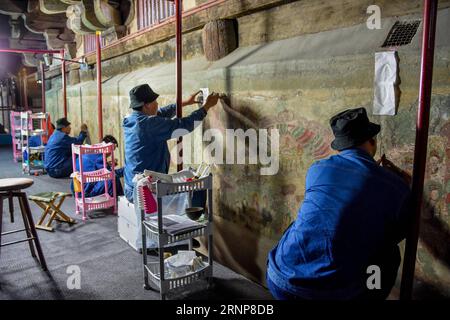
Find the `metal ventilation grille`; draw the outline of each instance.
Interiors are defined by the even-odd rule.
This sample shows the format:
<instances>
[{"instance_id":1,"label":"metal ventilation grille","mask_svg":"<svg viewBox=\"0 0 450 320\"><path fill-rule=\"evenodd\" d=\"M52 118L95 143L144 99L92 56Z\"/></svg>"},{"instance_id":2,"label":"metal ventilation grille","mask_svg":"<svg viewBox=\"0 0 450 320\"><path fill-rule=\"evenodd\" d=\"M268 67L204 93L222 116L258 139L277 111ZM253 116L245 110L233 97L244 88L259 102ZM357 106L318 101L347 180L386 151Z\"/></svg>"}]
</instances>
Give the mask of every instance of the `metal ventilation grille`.
<instances>
[{"instance_id":1,"label":"metal ventilation grille","mask_svg":"<svg viewBox=\"0 0 450 320\"><path fill-rule=\"evenodd\" d=\"M420 20L415 20L417 21L413 21L403 22L397 21L392 28L389 33L384 43L383 43L382 47L396 47L404 45L410 44L417 31L420 24Z\"/></svg>"}]
</instances>

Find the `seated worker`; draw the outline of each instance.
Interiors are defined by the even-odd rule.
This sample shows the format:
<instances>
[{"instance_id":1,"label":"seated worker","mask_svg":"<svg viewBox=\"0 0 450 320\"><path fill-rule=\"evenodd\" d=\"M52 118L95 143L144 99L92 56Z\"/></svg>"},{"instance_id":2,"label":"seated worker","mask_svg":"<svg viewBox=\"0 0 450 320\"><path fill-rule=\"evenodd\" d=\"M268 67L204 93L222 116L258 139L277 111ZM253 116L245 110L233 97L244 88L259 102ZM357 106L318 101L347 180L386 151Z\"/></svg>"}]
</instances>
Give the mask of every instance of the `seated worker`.
<instances>
[{"instance_id":1,"label":"seated worker","mask_svg":"<svg viewBox=\"0 0 450 320\"><path fill-rule=\"evenodd\" d=\"M134 191L133 179L136 173L142 173L145 169L168 174L170 159L170 154L166 141L175 138L173 135L175 130L180 129L184 129L190 132L194 129L194 121L201 122L206 116L208 110L216 105L220 96L214 93L210 94L207 98L204 106L193 112L189 116L181 118L173 118L176 113L176 104L169 105L158 110L158 104L157 99L159 95L152 90L148 84L144 84L131 89L130 93L130 108L134 109L131 114L124 118L123 123L125 143L125 166L124 170L125 190L125 195L128 200L133 203L133 189ZM199 92L191 96L188 100L183 102L182 107L196 103L195 99Z\"/></svg>"},{"instance_id":2,"label":"seated worker","mask_svg":"<svg viewBox=\"0 0 450 320\"><path fill-rule=\"evenodd\" d=\"M87 154L83 156L83 171L95 171L103 168L103 154ZM86 197L94 197L105 193L105 184L103 180L99 182L92 182L84 184L84 191ZM123 175L123 168L115 169L116 191L117 196L121 196L124 195L123 188L120 179ZM105 143L113 143L116 149L118 147L118 143L116 139L111 135L107 135L101 140ZM113 184L111 180L108 180L108 193L113 197ZM79 161L77 158L76 165L76 170L79 171ZM74 186L72 180L71 187L72 193L74 193ZM108 167L109 171L111 169L109 165Z\"/></svg>"},{"instance_id":3,"label":"seated worker","mask_svg":"<svg viewBox=\"0 0 450 320\"><path fill-rule=\"evenodd\" d=\"M305 196L296 220L288 227L278 244L270 252L268 256L267 285L275 299L307 299L347 300L358 299L385 299L389 294L395 282L400 261L399 242L404 239L410 215L410 188L404 179L383 165L391 163L384 159L381 167L373 158L377 149L376 135L380 132L380 126L370 122L364 108L345 110L331 118L330 122L335 138L330 146L340 153L316 162L309 168L306 178ZM368 290L367 281L372 274L367 272L367 267L376 264L380 269L381 289Z\"/></svg>"},{"instance_id":4,"label":"seated worker","mask_svg":"<svg viewBox=\"0 0 450 320\"><path fill-rule=\"evenodd\" d=\"M80 133L77 138L71 137L69 135L71 131L71 124L65 117L57 120L56 131L51 135L45 148L44 168L52 178L58 178L69 177L72 172L72 154L71 145L76 144L81 145L87 136L87 128L86 124L82 124Z\"/></svg>"}]
</instances>

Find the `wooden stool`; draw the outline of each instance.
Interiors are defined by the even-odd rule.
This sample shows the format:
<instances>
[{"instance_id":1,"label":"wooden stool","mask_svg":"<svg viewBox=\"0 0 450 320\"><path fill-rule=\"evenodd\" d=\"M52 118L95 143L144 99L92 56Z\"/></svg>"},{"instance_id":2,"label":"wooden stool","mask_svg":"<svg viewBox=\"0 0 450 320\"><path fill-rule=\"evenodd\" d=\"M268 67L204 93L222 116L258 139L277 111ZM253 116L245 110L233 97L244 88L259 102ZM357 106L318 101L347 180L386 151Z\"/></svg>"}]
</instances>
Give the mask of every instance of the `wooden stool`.
<instances>
[{"instance_id":1,"label":"wooden stool","mask_svg":"<svg viewBox=\"0 0 450 320\"><path fill-rule=\"evenodd\" d=\"M0 251L3 246L15 244L28 241L32 257L36 257L34 245L35 246L42 269L46 272L47 268L46 262L41 247L35 227L26 194L20 190L30 187L33 183L33 180L24 178L8 178L6 179L0 179ZM9 199L11 217L13 214L13 210L12 201L14 197L18 198L25 228L8 232L2 233L3 200L5 198ZM27 233L27 238L2 244L2 236L23 231Z\"/></svg>"},{"instance_id":2,"label":"wooden stool","mask_svg":"<svg viewBox=\"0 0 450 320\"><path fill-rule=\"evenodd\" d=\"M44 211L38 222L36 224L36 228L48 231L53 231L53 227L50 226L54 220L71 224L75 224L77 222L65 214L60 208L62 204L67 196L72 196L68 193L58 192L46 192L37 194L27 197L31 200L44 210ZM50 217L48 221L45 225L44 221L48 214Z\"/></svg>"}]
</instances>

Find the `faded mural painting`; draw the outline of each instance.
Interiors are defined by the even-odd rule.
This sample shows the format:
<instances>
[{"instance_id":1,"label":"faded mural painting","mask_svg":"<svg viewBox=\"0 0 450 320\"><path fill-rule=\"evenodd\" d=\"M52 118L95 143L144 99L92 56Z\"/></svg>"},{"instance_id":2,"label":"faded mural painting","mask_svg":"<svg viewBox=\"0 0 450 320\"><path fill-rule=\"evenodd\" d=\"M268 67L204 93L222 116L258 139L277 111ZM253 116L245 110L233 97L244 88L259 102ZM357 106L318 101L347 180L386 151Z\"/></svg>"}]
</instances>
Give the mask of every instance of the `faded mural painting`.
<instances>
[{"instance_id":1,"label":"faded mural painting","mask_svg":"<svg viewBox=\"0 0 450 320\"><path fill-rule=\"evenodd\" d=\"M194 62L185 61L184 94L193 93L202 85L227 93L230 100L227 104L221 104L209 113L203 129L214 128L223 132L227 129L277 129L280 135L280 160L278 173L272 176L261 176L259 165L244 164L240 165L221 164L213 166L215 213L219 219L216 225L218 236L235 244L226 243L217 249L218 256L232 256L233 268L254 280L264 283L265 258L270 247L278 241L284 231L296 217L304 195L306 172L312 163L335 153L330 147L333 136L327 120L334 114L348 108L364 106L371 112L373 90L373 51L380 48L370 46L362 53L333 57L333 35L325 36L318 32L316 41L321 42L330 56L304 58L302 51L291 57L298 70L289 70L288 62L274 58L273 52L279 53L293 49L285 44L271 44L270 56L260 55L256 62L252 62L253 56L247 57L248 65L239 65L226 69L210 69L195 51L190 57ZM418 254L416 278L419 284L416 295L425 298L424 290L436 292L437 296L450 296L450 77L448 46L443 46L437 52L427 165L424 208ZM379 137L379 155L384 154L401 168L411 172L413 164L419 66L419 49L409 48L400 53L401 97L397 115L372 119L383 125ZM143 53L137 51L126 54L130 60L142 62L137 66L128 66L132 71L114 75L104 81L103 94L104 132L118 137L120 147L119 160L123 166L123 137L121 127L122 118L129 112L127 90L140 82L153 82L158 90L162 88L159 104L163 106L174 101L175 83L171 61L166 61L157 67L154 61L147 62ZM87 122L94 142L97 141L96 90L92 80L69 87L69 116L77 133L80 123ZM60 82L56 81L47 94L48 107L54 120L61 115ZM238 242L256 238L249 244L255 252L242 253ZM364 38L366 32L356 29L348 34ZM242 239L226 238L234 232L240 233ZM292 43L301 45L304 40L299 38ZM112 59L105 65L105 69L114 64ZM269 15L265 11L260 18ZM264 75L265 68L270 71Z\"/></svg>"},{"instance_id":2,"label":"faded mural painting","mask_svg":"<svg viewBox=\"0 0 450 320\"><path fill-rule=\"evenodd\" d=\"M219 214L225 219L243 226L251 231L273 239L277 238L297 216L297 212L302 201L304 192L304 179L307 168L314 161L326 157L332 153L330 146L332 135L330 128L318 122L302 117L285 103L275 100L277 102L263 102L270 104L267 114L255 112L257 103L245 101L242 108L242 100L232 99L231 106L225 106L212 113L212 117L208 119L208 127L218 129L224 132L227 129L275 129L279 131L280 159L279 172L272 176L261 176L258 165L226 165L216 166L219 183L217 200L220 208ZM272 108L272 103L278 106Z\"/></svg>"},{"instance_id":3,"label":"faded mural painting","mask_svg":"<svg viewBox=\"0 0 450 320\"><path fill-rule=\"evenodd\" d=\"M423 290L425 294L445 295L450 296L450 167L450 96L436 94L432 99L432 112L430 124L430 134L428 142L428 155L424 191L424 199L420 235L416 265L416 279L420 285L418 291ZM412 134L402 143L398 141L394 132L389 130L383 133L383 148L387 155L406 170L412 173L414 148L414 135ZM410 112L404 112L392 120L394 127L401 122L414 124L417 108L417 102Z\"/></svg>"}]
</instances>

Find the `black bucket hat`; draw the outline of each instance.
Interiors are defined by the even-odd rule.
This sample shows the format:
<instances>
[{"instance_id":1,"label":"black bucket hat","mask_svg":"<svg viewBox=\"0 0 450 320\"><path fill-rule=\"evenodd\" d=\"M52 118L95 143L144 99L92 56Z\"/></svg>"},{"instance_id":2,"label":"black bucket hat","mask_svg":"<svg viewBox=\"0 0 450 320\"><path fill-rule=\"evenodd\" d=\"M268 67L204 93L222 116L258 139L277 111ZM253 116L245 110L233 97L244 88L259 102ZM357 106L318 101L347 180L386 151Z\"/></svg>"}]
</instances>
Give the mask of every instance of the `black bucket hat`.
<instances>
[{"instance_id":1,"label":"black bucket hat","mask_svg":"<svg viewBox=\"0 0 450 320\"><path fill-rule=\"evenodd\" d=\"M65 118L61 118L56 121L56 129L59 130L68 126L72 124L67 120L67 118L63 117Z\"/></svg>"},{"instance_id":2,"label":"black bucket hat","mask_svg":"<svg viewBox=\"0 0 450 320\"><path fill-rule=\"evenodd\" d=\"M148 84L145 84L137 86L130 90L129 94L130 98L130 108L134 109L143 107L144 105L145 104L150 103L156 100L159 96L159 94L155 93Z\"/></svg>"},{"instance_id":3,"label":"black bucket hat","mask_svg":"<svg viewBox=\"0 0 450 320\"><path fill-rule=\"evenodd\" d=\"M379 133L381 128L380 125L370 122L365 108L358 108L354 109L350 109L342 112L334 116L330 119L330 125L333 131L335 138L331 145L332 148L339 151L357 146L374 137Z\"/></svg>"}]
</instances>

